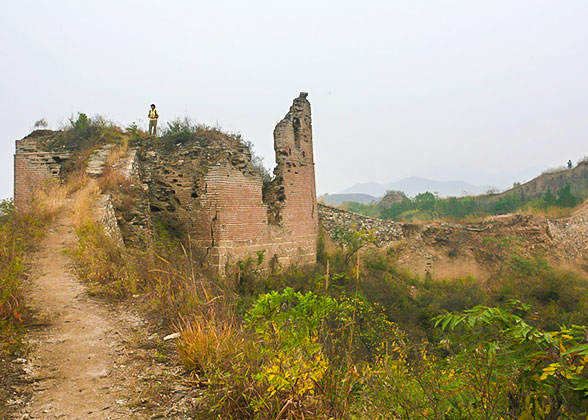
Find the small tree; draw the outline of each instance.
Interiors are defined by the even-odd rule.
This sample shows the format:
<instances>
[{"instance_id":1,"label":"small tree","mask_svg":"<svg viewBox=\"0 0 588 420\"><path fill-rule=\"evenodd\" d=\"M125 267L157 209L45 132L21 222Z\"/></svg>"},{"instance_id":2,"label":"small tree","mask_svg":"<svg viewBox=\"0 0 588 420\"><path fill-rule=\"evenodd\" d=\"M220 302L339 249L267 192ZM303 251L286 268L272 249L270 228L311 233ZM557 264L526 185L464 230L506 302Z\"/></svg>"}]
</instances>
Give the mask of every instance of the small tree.
<instances>
[{"instance_id":1,"label":"small tree","mask_svg":"<svg viewBox=\"0 0 588 420\"><path fill-rule=\"evenodd\" d=\"M577 204L578 200L571 192L571 188L569 184L568 183L557 192L557 198L555 201L556 205L563 207L573 207Z\"/></svg>"},{"instance_id":2,"label":"small tree","mask_svg":"<svg viewBox=\"0 0 588 420\"><path fill-rule=\"evenodd\" d=\"M41 118L34 123L33 127L33 131L35 130L46 129L48 126L48 124L45 118Z\"/></svg>"}]
</instances>

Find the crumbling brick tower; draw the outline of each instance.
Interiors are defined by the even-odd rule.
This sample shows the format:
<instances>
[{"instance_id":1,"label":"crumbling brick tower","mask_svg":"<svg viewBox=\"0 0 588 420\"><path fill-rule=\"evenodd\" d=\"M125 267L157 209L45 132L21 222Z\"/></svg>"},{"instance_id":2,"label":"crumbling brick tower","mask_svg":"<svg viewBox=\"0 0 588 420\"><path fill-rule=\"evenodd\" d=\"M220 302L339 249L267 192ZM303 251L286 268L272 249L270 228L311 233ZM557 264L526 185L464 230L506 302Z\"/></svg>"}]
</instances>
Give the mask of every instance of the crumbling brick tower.
<instances>
[{"instance_id":1,"label":"crumbling brick tower","mask_svg":"<svg viewBox=\"0 0 588 420\"><path fill-rule=\"evenodd\" d=\"M277 124L274 131L274 145L277 165L274 171L274 187L278 190L277 195L284 200L278 203L280 208L276 209L277 223L281 225L292 237L309 239L317 236L318 228L317 202L316 195L311 114L310 103L306 98L308 93L301 93L299 97L294 100L293 104L284 119Z\"/></svg>"},{"instance_id":2,"label":"crumbling brick tower","mask_svg":"<svg viewBox=\"0 0 588 420\"><path fill-rule=\"evenodd\" d=\"M113 208L125 243L140 245L145 243L145 238L153 234L154 226L163 227L178 238L189 241L197 250L201 261L214 272L223 274L228 266L253 257L267 266L270 261L279 263L283 266L316 262L318 233L318 220L313 153L311 111L306 92L294 100L287 114L275 127L274 136L276 163L273 179L264 179L258 168L253 165L249 148L239 137L227 135L217 130L203 128L191 137L174 143L165 143L154 139L144 140L138 147L132 165L135 170L131 182L135 187L128 200L115 199ZM51 144L57 132L44 131L34 133L16 143L15 166L15 202L20 210L30 205L33 193L48 179L61 177L63 164L76 155L75 151L59 148L53 151Z\"/></svg>"},{"instance_id":3,"label":"crumbling brick tower","mask_svg":"<svg viewBox=\"0 0 588 420\"><path fill-rule=\"evenodd\" d=\"M306 264L316 262L318 223L310 104L306 93L302 93L294 101L288 113L276 126L274 132L274 145L277 163L272 181L263 183L259 177L242 171L237 171L224 163L208 172L207 183L208 219L212 221L210 225L211 233L210 264L223 274L225 266L263 252L267 261L273 259L285 266L295 263ZM200 238L208 235L200 229Z\"/></svg>"}]
</instances>

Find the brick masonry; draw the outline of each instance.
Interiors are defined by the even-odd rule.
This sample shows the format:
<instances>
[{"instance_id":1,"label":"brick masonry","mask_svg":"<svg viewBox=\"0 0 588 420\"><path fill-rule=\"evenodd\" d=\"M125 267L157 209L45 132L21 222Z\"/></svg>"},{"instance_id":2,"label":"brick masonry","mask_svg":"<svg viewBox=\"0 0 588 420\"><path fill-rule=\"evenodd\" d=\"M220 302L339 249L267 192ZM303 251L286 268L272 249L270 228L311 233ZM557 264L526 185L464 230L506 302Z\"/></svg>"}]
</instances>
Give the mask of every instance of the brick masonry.
<instances>
[{"instance_id":1,"label":"brick masonry","mask_svg":"<svg viewBox=\"0 0 588 420\"><path fill-rule=\"evenodd\" d=\"M224 273L227 266L248 258L257 258L258 253L263 252L266 264L273 259L285 266L295 263L305 264L316 261L318 230L318 219L315 182L310 104L304 93L295 99L289 111L274 129L274 143L277 164L273 179L264 181L261 174L253 167L249 150L242 142L221 133L209 133L201 139L177 144L173 150L146 144L138 155L141 181L149 197L151 215L154 221L159 220L184 235L188 235L193 244L203 252L207 264L219 273Z\"/></svg>"},{"instance_id":2,"label":"brick masonry","mask_svg":"<svg viewBox=\"0 0 588 420\"><path fill-rule=\"evenodd\" d=\"M59 179L62 173L62 163L70 158L72 154L65 152L46 151L43 147L42 138L31 135L15 142L16 146L16 152L14 156L14 201L16 209L20 211L26 211L30 208L34 194L48 179ZM43 131L33 132L42 135Z\"/></svg>"},{"instance_id":3,"label":"brick masonry","mask_svg":"<svg viewBox=\"0 0 588 420\"><path fill-rule=\"evenodd\" d=\"M274 129L274 143L277 165L274 171L274 181L265 187L280 191L264 203L263 182L259 174L243 171L226 161L212 168L205 177L205 191L199 203L201 217L196 217L193 231L195 240L209 249L210 263L221 272L227 264L231 264L249 257L255 257L258 252L264 252L267 261L275 257L283 265L316 262L318 223L315 182L310 104L302 93L294 102L287 115ZM279 213L278 221L271 219L272 207L277 208L273 214Z\"/></svg>"}]
</instances>

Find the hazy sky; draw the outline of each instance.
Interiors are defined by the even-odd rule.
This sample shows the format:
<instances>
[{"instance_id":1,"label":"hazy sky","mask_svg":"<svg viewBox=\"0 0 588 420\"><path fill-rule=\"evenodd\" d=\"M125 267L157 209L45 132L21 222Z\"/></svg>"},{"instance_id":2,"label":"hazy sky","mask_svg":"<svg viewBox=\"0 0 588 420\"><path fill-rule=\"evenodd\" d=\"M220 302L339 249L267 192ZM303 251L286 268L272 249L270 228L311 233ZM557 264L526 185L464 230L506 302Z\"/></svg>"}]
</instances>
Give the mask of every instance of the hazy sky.
<instances>
[{"instance_id":1,"label":"hazy sky","mask_svg":"<svg viewBox=\"0 0 588 420\"><path fill-rule=\"evenodd\" d=\"M14 141L27 135L36 119L45 118L54 129L75 113L100 114L125 126L135 120L145 127L148 104L157 103L161 122L187 114L197 121L241 132L265 159L266 166L273 166L273 129L300 91L307 91L312 105L318 192L337 192L362 181L390 182L411 174L497 184L500 175L528 168L554 166L588 155L588 0L395 1L255 1L110 1L15 1L1 0L0 31L1 198L12 195Z\"/></svg>"}]
</instances>

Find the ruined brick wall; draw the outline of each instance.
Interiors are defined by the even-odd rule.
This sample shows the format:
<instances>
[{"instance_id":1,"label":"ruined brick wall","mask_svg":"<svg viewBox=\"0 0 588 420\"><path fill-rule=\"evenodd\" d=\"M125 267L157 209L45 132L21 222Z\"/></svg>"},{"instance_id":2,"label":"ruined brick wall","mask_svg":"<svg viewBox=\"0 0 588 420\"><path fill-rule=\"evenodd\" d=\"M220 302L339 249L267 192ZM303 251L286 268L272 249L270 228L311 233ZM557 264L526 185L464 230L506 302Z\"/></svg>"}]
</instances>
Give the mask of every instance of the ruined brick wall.
<instances>
[{"instance_id":1,"label":"ruined brick wall","mask_svg":"<svg viewBox=\"0 0 588 420\"><path fill-rule=\"evenodd\" d=\"M329 235L334 238L337 236L339 228L348 231L365 231L371 233L377 246L385 246L401 240L410 235L410 231L416 229L414 225L376 218L371 217L324 205L319 204L318 209L320 222L322 226Z\"/></svg>"},{"instance_id":2,"label":"ruined brick wall","mask_svg":"<svg viewBox=\"0 0 588 420\"><path fill-rule=\"evenodd\" d=\"M318 221L313 153L311 111L306 92L294 100L288 113L277 125L274 131L274 144L277 165L274 171L274 179L269 183L263 184L260 176L248 176L225 165L214 168L205 179L208 189L206 197L214 243L212 263L222 271L224 266L254 255L258 252L264 252L267 260L274 258L284 266L296 263L305 264L315 262L318 232Z\"/></svg>"},{"instance_id":3,"label":"ruined brick wall","mask_svg":"<svg viewBox=\"0 0 588 420\"><path fill-rule=\"evenodd\" d=\"M319 204L319 217L321 225L330 238L338 241L341 231L370 231L375 246L388 250L388 255L393 255L398 266L421 276L431 275L435 279L472 275L481 279L490 278L503 269L513 255L529 258L539 255L543 256L553 265L575 270L584 277L588 257L588 206L583 206L571 217L551 220L541 216L513 214L491 217L477 222L467 223L454 222L404 223L374 218Z\"/></svg>"},{"instance_id":4,"label":"ruined brick wall","mask_svg":"<svg viewBox=\"0 0 588 420\"><path fill-rule=\"evenodd\" d=\"M318 218L313 150L312 126L310 104L306 98L307 93L303 93L295 100L287 115L276 127L274 131L274 143L277 166L274 172L276 186L283 189L283 193L279 194L283 199L283 205L281 209L281 225L287 235L300 242L301 246L309 253L304 256L307 260L316 259L316 253L312 254L311 249L305 246L316 241L318 230ZM316 243L312 246L316 249Z\"/></svg>"},{"instance_id":5,"label":"ruined brick wall","mask_svg":"<svg viewBox=\"0 0 588 420\"><path fill-rule=\"evenodd\" d=\"M43 148L43 132L35 132L21 140L16 140L16 151L14 157L14 199L15 207L20 211L25 211L29 209L34 193L49 179L56 179L60 177L63 162L71 157L70 153L62 152L48 151Z\"/></svg>"},{"instance_id":6,"label":"ruined brick wall","mask_svg":"<svg viewBox=\"0 0 588 420\"><path fill-rule=\"evenodd\" d=\"M140 155L142 178L150 195L150 212L153 219L190 238L193 244L205 254L206 264L222 274L226 266L248 258L257 258L258 253L263 253L266 263L273 259L285 266L295 263L315 263L318 232L318 220L315 185L310 104L303 93L294 102L286 116L275 128L274 137L277 164L273 180L264 182L260 173L253 166L248 148L237 139L218 133L208 133L201 138L171 146L147 145Z\"/></svg>"}]
</instances>

